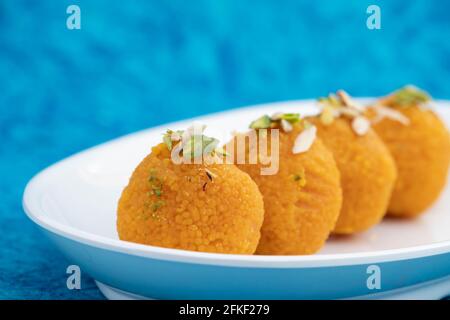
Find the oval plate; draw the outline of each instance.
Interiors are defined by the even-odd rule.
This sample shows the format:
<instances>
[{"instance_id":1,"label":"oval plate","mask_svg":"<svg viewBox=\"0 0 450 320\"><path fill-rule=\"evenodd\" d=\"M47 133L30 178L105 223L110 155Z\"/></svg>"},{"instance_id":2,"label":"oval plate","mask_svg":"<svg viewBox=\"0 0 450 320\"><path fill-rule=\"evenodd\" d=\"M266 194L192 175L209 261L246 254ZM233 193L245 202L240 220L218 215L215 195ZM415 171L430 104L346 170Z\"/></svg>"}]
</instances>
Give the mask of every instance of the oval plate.
<instances>
[{"instance_id":1,"label":"oval plate","mask_svg":"<svg viewBox=\"0 0 450 320\"><path fill-rule=\"evenodd\" d=\"M195 120L208 125L207 133L227 140L231 130L245 130L249 122L264 113L271 114L278 111L299 112L303 115L314 113L316 109L312 100L268 104L238 109L152 128L114 140L82 152L57 163L38 174L29 182L24 193L23 204L28 217L41 227L67 257L96 279L105 295L112 298L143 297L163 299L330 299L360 297L395 297L400 292L421 292L418 287L439 288L422 290L427 295L420 298L439 298L450 293L450 216L450 189L448 185L438 201L421 217L409 220L387 219L365 233L348 237L331 237L319 253L309 256L257 256L202 253L148 246L119 240L116 229L116 207L121 192L133 170L155 144L161 142L161 134L168 129L185 129ZM450 121L450 101L436 102L435 109L449 127ZM378 277L380 286L372 287L370 275Z\"/></svg>"}]
</instances>

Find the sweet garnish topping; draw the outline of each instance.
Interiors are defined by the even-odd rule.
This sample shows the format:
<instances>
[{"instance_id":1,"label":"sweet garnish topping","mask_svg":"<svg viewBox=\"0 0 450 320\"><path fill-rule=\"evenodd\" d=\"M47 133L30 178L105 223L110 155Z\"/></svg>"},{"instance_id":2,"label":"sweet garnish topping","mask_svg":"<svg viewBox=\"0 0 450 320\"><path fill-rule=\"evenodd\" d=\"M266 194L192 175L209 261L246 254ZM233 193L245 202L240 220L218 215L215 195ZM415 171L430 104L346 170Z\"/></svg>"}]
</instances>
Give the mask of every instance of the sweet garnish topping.
<instances>
[{"instance_id":1,"label":"sweet garnish topping","mask_svg":"<svg viewBox=\"0 0 450 320\"><path fill-rule=\"evenodd\" d=\"M431 99L430 95L426 92L412 85L408 85L396 91L389 96L388 99L391 98L392 104L398 106L404 107L418 105L423 105L429 102Z\"/></svg>"},{"instance_id":2,"label":"sweet garnish topping","mask_svg":"<svg viewBox=\"0 0 450 320\"><path fill-rule=\"evenodd\" d=\"M357 135L362 136L366 134L369 131L370 127L370 122L366 117L360 116L358 116L353 119L351 124L352 128Z\"/></svg>"},{"instance_id":3,"label":"sweet garnish topping","mask_svg":"<svg viewBox=\"0 0 450 320\"><path fill-rule=\"evenodd\" d=\"M308 126L308 128L306 128L296 137L292 151L295 154L303 153L309 150L313 143L316 137L316 130L317 130L315 126Z\"/></svg>"},{"instance_id":4,"label":"sweet garnish topping","mask_svg":"<svg viewBox=\"0 0 450 320\"><path fill-rule=\"evenodd\" d=\"M376 123L380 121L385 118L399 122L404 125L409 125L410 122L409 118L404 115L399 111L395 109L384 106L379 104L376 104L371 108L375 111L376 115L372 122Z\"/></svg>"},{"instance_id":5,"label":"sweet garnish topping","mask_svg":"<svg viewBox=\"0 0 450 320\"><path fill-rule=\"evenodd\" d=\"M342 90L338 90L336 95L331 94L327 97L318 99L319 104L323 105L319 118L322 124L327 126L333 123L335 119L341 116L344 116L352 120L351 127L357 135L363 135L367 133L370 128L370 123L368 119L363 116L364 108L353 100L348 94L348 93Z\"/></svg>"},{"instance_id":6,"label":"sweet garnish topping","mask_svg":"<svg viewBox=\"0 0 450 320\"><path fill-rule=\"evenodd\" d=\"M301 186L299 187L304 187L306 184L306 177L304 168L302 168L301 171L292 175L293 180L299 184Z\"/></svg>"},{"instance_id":7,"label":"sweet garnish topping","mask_svg":"<svg viewBox=\"0 0 450 320\"><path fill-rule=\"evenodd\" d=\"M213 156L217 154L222 156L226 156L229 154L221 147L217 147L219 143L218 139L204 135L203 132L206 126L198 124L195 124L185 130L180 130L176 131L168 130L163 136L163 140L170 152L173 148L175 143L182 143L182 149L183 155L189 155L191 159L199 157L203 155L211 155Z\"/></svg>"},{"instance_id":8,"label":"sweet garnish topping","mask_svg":"<svg viewBox=\"0 0 450 320\"><path fill-rule=\"evenodd\" d=\"M288 132L292 131L293 127L292 125L300 121L300 115L297 113L282 113L278 112L270 116L264 115L257 119L251 122L249 127L256 130L261 129L266 129L280 127L284 132Z\"/></svg>"}]
</instances>

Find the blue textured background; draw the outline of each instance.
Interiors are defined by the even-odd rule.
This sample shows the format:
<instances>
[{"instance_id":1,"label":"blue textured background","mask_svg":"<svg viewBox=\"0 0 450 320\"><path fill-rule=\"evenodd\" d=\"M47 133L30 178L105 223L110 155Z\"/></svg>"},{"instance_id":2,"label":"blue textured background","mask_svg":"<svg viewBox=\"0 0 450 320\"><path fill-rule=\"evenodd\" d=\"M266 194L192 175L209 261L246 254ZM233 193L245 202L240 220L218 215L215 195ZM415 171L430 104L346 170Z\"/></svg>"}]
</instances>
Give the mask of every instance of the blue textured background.
<instances>
[{"instance_id":1,"label":"blue textured background","mask_svg":"<svg viewBox=\"0 0 450 320\"><path fill-rule=\"evenodd\" d=\"M69 264L26 218L21 207L21 197L26 182L41 169L75 152L123 134L165 122L244 105L279 100L316 97L342 87L355 95L380 95L407 83L413 83L424 88L439 98L450 98L450 2L434 0L398 1L363 0L345 1L307 1L220 0L114 1L110 0L70 1L42 0L38 1L0 0L0 294L0 298L39 299L58 298L102 298L91 279L83 276L82 291L67 291L65 268ZM382 10L382 30L371 31L366 28L366 9L369 4L379 4ZM78 3L82 12L82 30L66 30L66 6Z\"/></svg>"}]
</instances>

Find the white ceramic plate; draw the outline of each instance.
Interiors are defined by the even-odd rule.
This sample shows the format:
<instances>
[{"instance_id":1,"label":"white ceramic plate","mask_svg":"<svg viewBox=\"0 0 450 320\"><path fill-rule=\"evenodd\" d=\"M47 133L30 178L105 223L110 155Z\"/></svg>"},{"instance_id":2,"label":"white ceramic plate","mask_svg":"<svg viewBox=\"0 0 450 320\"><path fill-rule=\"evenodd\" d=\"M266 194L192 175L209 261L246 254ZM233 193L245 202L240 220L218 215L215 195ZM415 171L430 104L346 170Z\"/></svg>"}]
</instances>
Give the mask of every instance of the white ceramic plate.
<instances>
[{"instance_id":1,"label":"white ceramic plate","mask_svg":"<svg viewBox=\"0 0 450 320\"><path fill-rule=\"evenodd\" d=\"M124 297L127 293L143 297L180 299L215 298L282 298L287 299L346 298L372 294L385 295L410 286L439 282L450 274L450 187L446 188L440 198L426 214L414 220L387 219L367 232L351 237L332 237L318 254L310 256L251 256L212 254L155 247L120 241L116 231L116 207L120 194L132 171L155 144L161 141L161 135L167 128L184 129L195 120L191 119L142 131L92 148L61 161L40 173L29 182L24 195L24 207L27 214L36 224L40 226L71 261L77 264L101 283L102 291L111 297ZM245 130L249 122L264 113L282 112L299 112L303 115L315 113L314 101L291 101L243 108L194 119L208 125L206 133L227 140L231 130ZM377 264L381 273L381 288L368 288L367 283L372 264ZM436 109L449 127L450 121L450 102L441 101L436 104ZM449 281L433 298L450 293Z\"/></svg>"}]
</instances>

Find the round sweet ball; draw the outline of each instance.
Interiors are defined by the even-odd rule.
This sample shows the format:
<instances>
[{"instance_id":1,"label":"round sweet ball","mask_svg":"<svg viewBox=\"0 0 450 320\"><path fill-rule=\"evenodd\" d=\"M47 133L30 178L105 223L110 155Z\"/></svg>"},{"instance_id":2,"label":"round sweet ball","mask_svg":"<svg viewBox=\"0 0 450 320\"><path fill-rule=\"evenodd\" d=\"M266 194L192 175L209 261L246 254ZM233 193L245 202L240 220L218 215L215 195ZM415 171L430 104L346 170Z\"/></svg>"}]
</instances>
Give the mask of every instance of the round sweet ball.
<instances>
[{"instance_id":1,"label":"round sweet ball","mask_svg":"<svg viewBox=\"0 0 450 320\"><path fill-rule=\"evenodd\" d=\"M262 196L255 182L245 173L232 164L175 164L171 159L170 151L164 143L154 146L151 153L137 166L121 196L118 206L117 228L120 239L143 244L163 247L205 252L239 254L254 254L260 237L260 229L263 223L264 209Z\"/></svg>"},{"instance_id":2,"label":"round sweet ball","mask_svg":"<svg viewBox=\"0 0 450 320\"><path fill-rule=\"evenodd\" d=\"M341 183L343 191L343 201L342 208L333 233L342 234L351 234L364 231L380 222L385 215L396 179L397 172L394 160L386 146L374 130L370 129L363 135L358 135L352 127L352 119L341 117L336 119L330 124L323 124L318 117L313 117L309 120L317 126L318 135L333 154L341 175Z\"/></svg>"},{"instance_id":3,"label":"round sweet ball","mask_svg":"<svg viewBox=\"0 0 450 320\"><path fill-rule=\"evenodd\" d=\"M422 213L436 201L447 182L447 177L450 160L450 138L448 130L440 118L429 108L422 105L416 100L425 94L415 89L406 87L382 100L375 106L369 108L368 113L374 121L373 127L389 149L395 160L398 172L398 177L389 203L388 214L393 216L404 217L413 217ZM429 98L423 97L425 103Z\"/></svg>"},{"instance_id":4,"label":"round sweet ball","mask_svg":"<svg viewBox=\"0 0 450 320\"><path fill-rule=\"evenodd\" d=\"M262 169L268 167L260 153L256 165L249 162L254 147L247 143L245 150L246 163L237 163L238 167L249 174L257 184L264 198L265 214L264 222L261 231L262 236L255 254L270 255L296 255L313 254L322 248L335 224L341 208L342 196L339 171L331 153L318 138L314 140L308 149L300 153L294 152L296 141L301 141L305 126L302 120L293 124L291 130L280 130L278 144L273 146L271 130L265 135L265 131L257 130L258 138L267 139L268 150L272 150L271 156L278 151L279 169L273 174L262 174ZM227 152L232 142L235 149L241 136L237 135L228 145Z\"/></svg>"}]
</instances>

